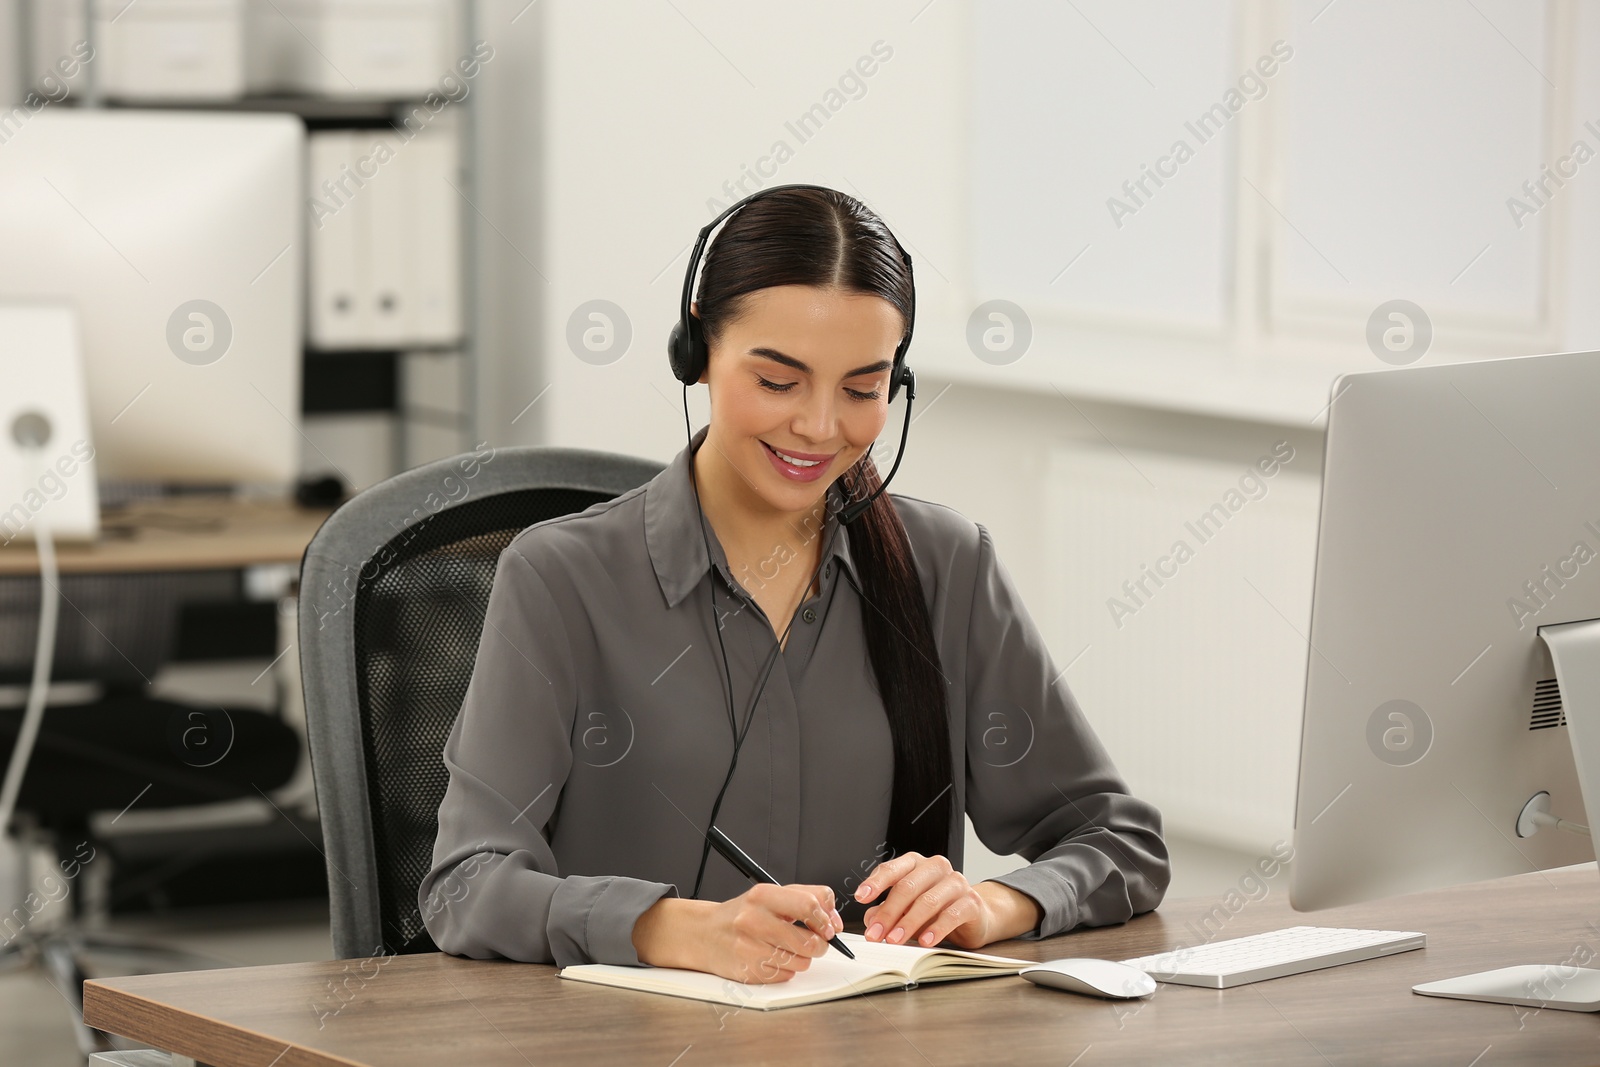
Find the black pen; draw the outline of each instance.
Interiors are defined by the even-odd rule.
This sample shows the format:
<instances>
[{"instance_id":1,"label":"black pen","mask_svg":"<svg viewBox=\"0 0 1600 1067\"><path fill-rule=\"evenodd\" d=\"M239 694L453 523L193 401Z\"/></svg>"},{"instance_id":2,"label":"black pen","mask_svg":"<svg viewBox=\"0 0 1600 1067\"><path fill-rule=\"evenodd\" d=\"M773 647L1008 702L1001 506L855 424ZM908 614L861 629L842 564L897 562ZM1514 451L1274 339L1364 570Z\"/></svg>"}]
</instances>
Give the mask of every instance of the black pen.
<instances>
[{"instance_id":1,"label":"black pen","mask_svg":"<svg viewBox=\"0 0 1600 1067\"><path fill-rule=\"evenodd\" d=\"M707 837L719 853L745 875L757 881L772 884L781 884L729 838L719 828L712 826L707 833ZM853 961L855 956L840 938L836 935L827 942ZM805 923L797 920L794 925L809 929Z\"/></svg>"}]
</instances>

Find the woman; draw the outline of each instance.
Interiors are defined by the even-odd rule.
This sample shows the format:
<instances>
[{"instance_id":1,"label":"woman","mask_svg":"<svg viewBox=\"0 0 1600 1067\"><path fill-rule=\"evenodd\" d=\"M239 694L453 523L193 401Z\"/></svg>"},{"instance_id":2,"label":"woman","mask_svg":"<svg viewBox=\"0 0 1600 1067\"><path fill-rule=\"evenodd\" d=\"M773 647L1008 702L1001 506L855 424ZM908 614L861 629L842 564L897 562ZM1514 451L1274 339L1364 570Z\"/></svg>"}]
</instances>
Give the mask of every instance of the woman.
<instances>
[{"instance_id":1,"label":"woman","mask_svg":"<svg viewBox=\"0 0 1600 1067\"><path fill-rule=\"evenodd\" d=\"M1171 876L1157 810L1130 794L1075 703L984 528L941 504L885 493L869 451L882 430L915 315L911 262L876 214L845 193L804 186L766 189L736 207L705 255L695 316L699 361L674 354L674 373L710 387L711 422L645 487L521 532L501 554L471 684L443 755L450 775L431 867L418 892L425 922L438 947L456 954L569 964L591 962L688 967L747 982L782 981L807 968L846 921L862 923L868 941L969 947L1123 921L1158 904ZM1029 866L972 885L961 872L964 813L989 849L1030 859ZM715 823L782 883L754 886L704 844ZM842 506L871 500L855 523L839 523ZM684 289L687 309L698 256L692 254Z\"/></svg>"}]
</instances>

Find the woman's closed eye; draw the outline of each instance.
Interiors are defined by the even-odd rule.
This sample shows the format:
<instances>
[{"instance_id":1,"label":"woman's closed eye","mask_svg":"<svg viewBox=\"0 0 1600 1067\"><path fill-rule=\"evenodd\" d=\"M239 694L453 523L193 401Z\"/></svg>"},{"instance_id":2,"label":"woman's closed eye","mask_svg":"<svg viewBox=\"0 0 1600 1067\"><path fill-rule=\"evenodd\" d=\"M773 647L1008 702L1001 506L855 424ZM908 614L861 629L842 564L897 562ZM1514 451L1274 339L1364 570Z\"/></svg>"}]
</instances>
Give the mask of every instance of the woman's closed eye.
<instances>
[{"instance_id":1,"label":"woman's closed eye","mask_svg":"<svg viewBox=\"0 0 1600 1067\"><path fill-rule=\"evenodd\" d=\"M792 389L796 383L776 383L769 381L758 375L757 380L760 386L776 393L785 393ZM874 401L882 394L877 390L867 392L846 388L846 392L854 399L862 401Z\"/></svg>"}]
</instances>

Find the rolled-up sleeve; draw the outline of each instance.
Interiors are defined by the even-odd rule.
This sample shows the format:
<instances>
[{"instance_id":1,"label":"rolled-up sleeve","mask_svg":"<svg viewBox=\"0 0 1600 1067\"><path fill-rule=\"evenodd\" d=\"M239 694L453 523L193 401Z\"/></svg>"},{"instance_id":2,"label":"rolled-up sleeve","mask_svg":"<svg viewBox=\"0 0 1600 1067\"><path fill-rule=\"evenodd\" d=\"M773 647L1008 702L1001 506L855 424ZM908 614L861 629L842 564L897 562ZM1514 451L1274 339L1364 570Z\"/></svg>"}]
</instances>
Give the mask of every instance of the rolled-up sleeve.
<instances>
[{"instance_id":1,"label":"rolled-up sleeve","mask_svg":"<svg viewBox=\"0 0 1600 1067\"><path fill-rule=\"evenodd\" d=\"M1029 865L991 879L1032 897L1042 909L1040 924L1021 937L1036 940L1079 927L1115 924L1157 907L1170 881L1170 865L1157 808L1130 793L1059 672L985 528L980 525L977 569L968 635L967 809L979 839L998 855L1020 854Z\"/></svg>"},{"instance_id":2,"label":"rolled-up sleeve","mask_svg":"<svg viewBox=\"0 0 1600 1067\"><path fill-rule=\"evenodd\" d=\"M543 830L557 806L573 760L571 742L578 693L573 660L563 619L546 582L513 542L499 556L472 675L462 707L442 752L449 781L439 812L432 867L419 885L418 900L425 925L438 948L457 955L570 965L584 963L641 964L631 940L638 916L664 895L679 895L673 884L620 876L562 875Z\"/></svg>"}]
</instances>

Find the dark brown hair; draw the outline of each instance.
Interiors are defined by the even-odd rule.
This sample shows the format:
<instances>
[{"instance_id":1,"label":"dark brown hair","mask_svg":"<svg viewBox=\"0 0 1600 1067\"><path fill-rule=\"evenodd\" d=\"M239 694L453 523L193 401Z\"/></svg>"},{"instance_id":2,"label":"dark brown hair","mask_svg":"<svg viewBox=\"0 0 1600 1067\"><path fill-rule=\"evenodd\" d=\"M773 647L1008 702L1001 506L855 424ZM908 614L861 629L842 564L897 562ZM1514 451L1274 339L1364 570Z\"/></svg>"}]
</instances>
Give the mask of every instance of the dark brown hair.
<instances>
[{"instance_id":1,"label":"dark brown hair","mask_svg":"<svg viewBox=\"0 0 1600 1067\"><path fill-rule=\"evenodd\" d=\"M870 659L893 739L893 786L887 841L894 854L915 851L928 856L947 853L953 815L952 762L946 687L927 604L913 563L908 535L889 493L883 493L849 528L851 554L860 575L863 624ZM748 294L772 286L805 285L881 297L898 309L909 331L914 280L890 232L880 218L857 199L835 190L789 189L755 199L726 222L703 257L697 306L708 347L742 311ZM869 451L840 478L847 502L864 499L881 485L881 477Z\"/></svg>"}]
</instances>

